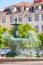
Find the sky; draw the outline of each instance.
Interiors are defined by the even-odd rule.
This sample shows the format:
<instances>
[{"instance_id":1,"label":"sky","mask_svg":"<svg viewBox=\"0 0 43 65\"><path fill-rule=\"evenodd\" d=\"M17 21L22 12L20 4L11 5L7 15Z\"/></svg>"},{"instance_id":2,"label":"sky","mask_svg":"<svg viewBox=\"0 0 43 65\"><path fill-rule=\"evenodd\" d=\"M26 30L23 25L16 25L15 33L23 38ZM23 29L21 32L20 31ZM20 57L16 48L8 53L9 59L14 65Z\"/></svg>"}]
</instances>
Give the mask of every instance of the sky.
<instances>
[{"instance_id":1,"label":"sky","mask_svg":"<svg viewBox=\"0 0 43 65\"><path fill-rule=\"evenodd\" d=\"M34 0L0 0L0 8L3 9L8 6L15 4L19 2L25 1L28 2L32 2Z\"/></svg>"}]
</instances>

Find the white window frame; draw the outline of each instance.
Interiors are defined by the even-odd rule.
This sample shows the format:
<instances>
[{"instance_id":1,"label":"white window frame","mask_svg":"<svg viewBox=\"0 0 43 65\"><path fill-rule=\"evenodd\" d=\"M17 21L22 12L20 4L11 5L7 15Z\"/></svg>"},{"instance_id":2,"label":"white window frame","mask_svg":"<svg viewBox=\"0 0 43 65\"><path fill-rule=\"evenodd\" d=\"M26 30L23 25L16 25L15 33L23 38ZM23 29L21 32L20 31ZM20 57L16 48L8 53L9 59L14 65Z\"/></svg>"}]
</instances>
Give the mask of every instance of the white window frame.
<instances>
[{"instance_id":1,"label":"white window frame","mask_svg":"<svg viewBox=\"0 0 43 65\"><path fill-rule=\"evenodd\" d=\"M2 16L2 23L5 23L6 21L6 16Z\"/></svg>"},{"instance_id":2,"label":"white window frame","mask_svg":"<svg viewBox=\"0 0 43 65\"><path fill-rule=\"evenodd\" d=\"M28 21L32 22L30 21L32 21L32 16L28 16Z\"/></svg>"},{"instance_id":3,"label":"white window frame","mask_svg":"<svg viewBox=\"0 0 43 65\"><path fill-rule=\"evenodd\" d=\"M35 21L39 21L39 14L35 14Z\"/></svg>"},{"instance_id":4,"label":"white window frame","mask_svg":"<svg viewBox=\"0 0 43 65\"><path fill-rule=\"evenodd\" d=\"M35 28L38 33L39 31L39 26L37 25L36 24Z\"/></svg>"},{"instance_id":5,"label":"white window frame","mask_svg":"<svg viewBox=\"0 0 43 65\"><path fill-rule=\"evenodd\" d=\"M18 22L22 22L22 16L18 16ZM21 20L20 21L20 19L21 19Z\"/></svg>"},{"instance_id":6,"label":"white window frame","mask_svg":"<svg viewBox=\"0 0 43 65\"><path fill-rule=\"evenodd\" d=\"M14 22L14 16L10 16L10 22Z\"/></svg>"},{"instance_id":7,"label":"white window frame","mask_svg":"<svg viewBox=\"0 0 43 65\"><path fill-rule=\"evenodd\" d=\"M43 13L41 16L43 22Z\"/></svg>"},{"instance_id":8,"label":"white window frame","mask_svg":"<svg viewBox=\"0 0 43 65\"><path fill-rule=\"evenodd\" d=\"M39 6L37 4L35 7L35 10L39 10Z\"/></svg>"}]
</instances>

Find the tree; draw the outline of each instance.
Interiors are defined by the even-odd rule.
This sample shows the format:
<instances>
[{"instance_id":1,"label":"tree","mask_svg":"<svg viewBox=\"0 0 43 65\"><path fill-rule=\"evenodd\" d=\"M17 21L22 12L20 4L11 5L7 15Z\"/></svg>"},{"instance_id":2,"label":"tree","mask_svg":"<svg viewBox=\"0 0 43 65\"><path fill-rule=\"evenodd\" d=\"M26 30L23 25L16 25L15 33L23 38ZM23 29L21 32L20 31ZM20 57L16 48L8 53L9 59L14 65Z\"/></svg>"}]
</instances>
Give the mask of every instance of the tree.
<instances>
[{"instance_id":1,"label":"tree","mask_svg":"<svg viewBox=\"0 0 43 65\"><path fill-rule=\"evenodd\" d=\"M43 49L43 33L39 33L41 34L38 34L38 38L41 40L41 44L40 48Z\"/></svg>"},{"instance_id":2,"label":"tree","mask_svg":"<svg viewBox=\"0 0 43 65\"><path fill-rule=\"evenodd\" d=\"M14 36L16 32L14 34L15 29L16 30L18 31L17 36L21 38L26 38L27 36L28 31L32 30L35 31L34 27L33 29L28 23L26 24L22 24L18 26L13 26L11 30L9 30L10 34L12 34Z\"/></svg>"},{"instance_id":3,"label":"tree","mask_svg":"<svg viewBox=\"0 0 43 65\"><path fill-rule=\"evenodd\" d=\"M18 27L19 35L18 36L22 38L26 38L28 33L28 31L32 30L35 31L34 27L33 29L27 22L27 24L23 24Z\"/></svg>"},{"instance_id":4,"label":"tree","mask_svg":"<svg viewBox=\"0 0 43 65\"><path fill-rule=\"evenodd\" d=\"M7 28L3 27L0 25L0 48L3 47L4 43L3 45L4 41L3 34L6 30L7 32Z\"/></svg>"}]
</instances>

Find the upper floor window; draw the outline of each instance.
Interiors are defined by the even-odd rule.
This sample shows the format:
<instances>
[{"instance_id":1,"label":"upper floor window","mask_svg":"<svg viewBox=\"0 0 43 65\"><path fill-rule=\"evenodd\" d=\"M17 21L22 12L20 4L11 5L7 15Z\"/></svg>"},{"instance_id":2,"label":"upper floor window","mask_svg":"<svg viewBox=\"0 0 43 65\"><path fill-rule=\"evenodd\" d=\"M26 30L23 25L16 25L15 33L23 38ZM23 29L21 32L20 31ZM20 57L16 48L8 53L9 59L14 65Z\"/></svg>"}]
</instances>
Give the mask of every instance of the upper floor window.
<instances>
[{"instance_id":1,"label":"upper floor window","mask_svg":"<svg viewBox=\"0 0 43 65\"><path fill-rule=\"evenodd\" d=\"M14 8L11 8L10 11L10 13L13 13Z\"/></svg>"},{"instance_id":2,"label":"upper floor window","mask_svg":"<svg viewBox=\"0 0 43 65\"><path fill-rule=\"evenodd\" d=\"M43 20L43 13L42 15L42 22Z\"/></svg>"},{"instance_id":3,"label":"upper floor window","mask_svg":"<svg viewBox=\"0 0 43 65\"><path fill-rule=\"evenodd\" d=\"M43 24L42 26L42 32L43 30Z\"/></svg>"},{"instance_id":4,"label":"upper floor window","mask_svg":"<svg viewBox=\"0 0 43 65\"><path fill-rule=\"evenodd\" d=\"M17 10L20 12L22 12L22 7L18 7Z\"/></svg>"},{"instance_id":5,"label":"upper floor window","mask_svg":"<svg viewBox=\"0 0 43 65\"><path fill-rule=\"evenodd\" d=\"M39 31L39 26L37 25L36 24L35 28L38 33Z\"/></svg>"},{"instance_id":6,"label":"upper floor window","mask_svg":"<svg viewBox=\"0 0 43 65\"><path fill-rule=\"evenodd\" d=\"M26 10L26 7L24 7L24 10Z\"/></svg>"},{"instance_id":7,"label":"upper floor window","mask_svg":"<svg viewBox=\"0 0 43 65\"><path fill-rule=\"evenodd\" d=\"M34 7L32 7L28 10L31 12L34 12Z\"/></svg>"},{"instance_id":8,"label":"upper floor window","mask_svg":"<svg viewBox=\"0 0 43 65\"><path fill-rule=\"evenodd\" d=\"M41 9L43 9L43 5L42 4Z\"/></svg>"},{"instance_id":9,"label":"upper floor window","mask_svg":"<svg viewBox=\"0 0 43 65\"><path fill-rule=\"evenodd\" d=\"M10 16L10 22L14 22L14 16Z\"/></svg>"},{"instance_id":10,"label":"upper floor window","mask_svg":"<svg viewBox=\"0 0 43 65\"><path fill-rule=\"evenodd\" d=\"M22 16L19 16L18 19L19 22L22 22Z\"/></svg>"},{"instance_id":11,"label":"upper floor window","mask_svg":"<svg viewBox=\"0 0 43 65\"><path fill-rule=\"evenodd\" d=\"M28 21L32 21L32 17L30 15L28 18Z\"/></svg>"},{"instance_id":12,"label":"upper floor window","mask_svg":"<svg viewBox=\"0 0 43 65\"><path fill-rule=\"evenodd\" d=\"M5 23L6 21L6 16L2 16L2 23Z\"/></svg>"},{"instance_id":13,"label":"upper floor window","mask_svg":"<svg viewBox=\"0 0 43 65\"><path fill-rule=\"evenodd\" d=\"M35 14L35 21L39 21L39 14Z\"/></svg>"},{"instance_id":14,"label":"upper floor window","mask_svg":"<svg viewBox=\"0 0 43 65\"><path fill-rule=\"evenodd\" d=\"M39 5L35 6L35 10L39 10L39 6L37 6Z\"/></svg>"}]
</instances>

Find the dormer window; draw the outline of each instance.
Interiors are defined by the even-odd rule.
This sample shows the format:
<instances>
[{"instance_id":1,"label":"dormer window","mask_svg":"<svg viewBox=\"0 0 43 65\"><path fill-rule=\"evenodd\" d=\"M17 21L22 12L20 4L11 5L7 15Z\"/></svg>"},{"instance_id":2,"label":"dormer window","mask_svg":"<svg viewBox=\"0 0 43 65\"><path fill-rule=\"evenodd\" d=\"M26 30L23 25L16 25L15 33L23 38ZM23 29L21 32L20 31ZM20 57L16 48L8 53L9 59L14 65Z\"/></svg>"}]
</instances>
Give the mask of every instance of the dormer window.
<instances>
[{"instance_id":1,"label":"dormer window","mask_svg":"<svg viewBox=\"0 0 43 65\"><path fill-rule=\"evenodd\" d=\"M13 13L14 8L11 8L10 11L10 13Z\"/></svg>"},{"instance_id":2,"label":"dormer window","mask_svg":"<svg viewBox=\"0 0 43 65\"><path fill-rule=\"evenodd\" d=\"M17 8L18 12L22 12L22 7L19 7Z\"/></svg>"},{"instance_id":3,"label":"dormer window","mask_svg":"<svg viewBox=\"0 0 43 65\"><path fill-rule=\"evenodd\" d=\"M41 6L41 9L43 9L43 6Z\"/></svg>"},{"instance_id":4,"label":"dormer window","mask_svg":"<svg viewBox=\"0 0 43 65\"><path fill-rule=\"evenodd\" d=\"M35 6L35 10L39 10L39 6L37 6L39 5Z\"/></svg>"},{"instance_id":5,"label":"dormer window","mask_svg":"<svg viewBox=\"0 0 43 65\"><path fill-rule=\"evenodd\" d=\"M31 12L34 12L34 7L32 7L28 10Z\"/></svg>"},{"instance_id":6,"label":"dormer window","mask_svg":"<svg viewBox=\"0 0 43 65\"><path fill-rule=\"evenodd\" d=\"M26 10L26 7L24 7L24 10Z\"/></svg>"}]
</instances>

